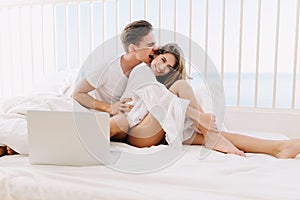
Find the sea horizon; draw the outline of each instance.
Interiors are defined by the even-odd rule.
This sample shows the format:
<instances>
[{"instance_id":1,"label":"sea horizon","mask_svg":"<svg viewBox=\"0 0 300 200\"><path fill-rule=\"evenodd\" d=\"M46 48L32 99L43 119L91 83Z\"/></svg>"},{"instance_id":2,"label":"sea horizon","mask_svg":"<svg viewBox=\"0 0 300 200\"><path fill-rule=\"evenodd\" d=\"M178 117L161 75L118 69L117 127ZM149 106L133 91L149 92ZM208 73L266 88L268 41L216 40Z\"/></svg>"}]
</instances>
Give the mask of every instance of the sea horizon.
<instances>
[{"instance_id":1,"label":"sea horizon","mask_svg":"<svg viewBox=\"0 0 300 200\"><path fill-rule=\"evenodd\" d=\"M292 97L293 93L292 89L293 83L293 73L281 72L277 73L275 107L278 108L287 108L287 109L292 107ZM273 108L274 72L259 72L258 76L257 89L257 107L266 108ZM252 72L242 72L240 76L240 99L239 106L244 107L254 107L255 101L255 89L256 81L255 79L256 73ZM225 97L225 106L237 106L238 102L238 72L225 72L223 75L223 85ZM203 75L193 71L192 76L193 80L191 81L191 85L196 88L204 84L203 79ZM300 73L296 75L295 108L300 108ZM220 73L219 75L220 79L221 77Z\"/></svg>"}]
</instances>

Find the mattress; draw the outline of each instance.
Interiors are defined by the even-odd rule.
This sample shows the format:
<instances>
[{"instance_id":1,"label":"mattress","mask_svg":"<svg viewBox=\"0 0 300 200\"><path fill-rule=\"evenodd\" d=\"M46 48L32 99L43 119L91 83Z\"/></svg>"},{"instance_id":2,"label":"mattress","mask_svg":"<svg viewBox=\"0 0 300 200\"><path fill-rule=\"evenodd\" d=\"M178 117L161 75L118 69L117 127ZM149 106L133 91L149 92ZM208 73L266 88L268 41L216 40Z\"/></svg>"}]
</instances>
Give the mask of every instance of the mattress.
<instances>
[{"instance_id":1,"label":"mattress","mask_svg":"<svg viewBox=\"0 0 300 200\"><path fill-rule=\"evenodd\" d=\"M30 165L28 156L23 155L5 156L0 159L0 199L120 199L209 199L216 200L220 199L224 200L229 199L263 199L277 200L299 199L300 195L299 186L300 175L299 171L300 167L300 159L277 159L271 156L262 154L252 154L248 153L246 158L222 153L214 151L206 151L206 156L200 156L205 152L203 146L190 146L180 159L160 170L154 172L137 174L122 172L118 171L106 166L73 167L69 166ZM164 144L156 147L138 149L122 143L113 143L120 149L137 153L146 153L156 148L165 148Z\"/></svg>"}]
</instances>

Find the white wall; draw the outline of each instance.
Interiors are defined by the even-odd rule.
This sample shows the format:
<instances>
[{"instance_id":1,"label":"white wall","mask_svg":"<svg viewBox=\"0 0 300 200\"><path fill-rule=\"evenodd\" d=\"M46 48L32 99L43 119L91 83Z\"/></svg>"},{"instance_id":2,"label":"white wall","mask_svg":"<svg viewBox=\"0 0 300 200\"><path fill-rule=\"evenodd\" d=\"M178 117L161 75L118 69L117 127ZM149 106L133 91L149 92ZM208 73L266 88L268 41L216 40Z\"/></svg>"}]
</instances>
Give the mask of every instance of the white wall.
<instances>
[{"instance_id":1,"label":"white wall","mask_svg":"<svg viewBox=\"0 0 300 200\"><path fill-rule=\"evenodd\" d=\"M249 131L254 133L259 132L281 133L291 138L300 138L300 111L296 111L292 113L290 110L282 110L260 109L251 109L233 108L227 107L225 114L225 127L231 130L242 131Z\"/></svg>"}]
</instances>

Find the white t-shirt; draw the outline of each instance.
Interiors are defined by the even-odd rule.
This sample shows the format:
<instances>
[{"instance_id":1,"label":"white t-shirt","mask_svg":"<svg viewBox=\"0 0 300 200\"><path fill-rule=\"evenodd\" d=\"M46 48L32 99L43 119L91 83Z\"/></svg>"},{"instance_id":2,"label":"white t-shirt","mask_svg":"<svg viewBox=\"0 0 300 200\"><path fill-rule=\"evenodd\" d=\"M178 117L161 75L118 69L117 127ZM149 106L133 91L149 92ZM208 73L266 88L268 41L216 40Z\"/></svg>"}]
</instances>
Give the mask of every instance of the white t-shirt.
<instances>
[{"instance_id":1,"label":"white t-shirt","mask_svg":"<svg viewBox=\"0 0 300 200\"><path fill-rule=\"evenodd\" d=\"M95 88L95 95L96 99L109 103L114 103L120 100L121 97L126 87L128 79L124 74L121 67L120 60L121 56L119 56L110 63L106 65L102 64L104 66L98 66L98 69L87 76L87 81Z\"/></svg>"}]
</instances>

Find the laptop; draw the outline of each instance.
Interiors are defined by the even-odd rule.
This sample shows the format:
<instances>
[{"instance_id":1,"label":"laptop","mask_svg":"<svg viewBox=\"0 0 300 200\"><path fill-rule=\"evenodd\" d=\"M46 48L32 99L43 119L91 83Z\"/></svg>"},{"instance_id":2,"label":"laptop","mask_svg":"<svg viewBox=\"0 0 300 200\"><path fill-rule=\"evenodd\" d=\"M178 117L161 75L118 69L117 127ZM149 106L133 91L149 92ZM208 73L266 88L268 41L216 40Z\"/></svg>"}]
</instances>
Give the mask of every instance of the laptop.
<instances>
[{"instance_id":1,"label":"laptop","mask_svg":"<svg viewBox=\"0 0 300 200\"><path fill-rule=\"evenodd\" d=\"M109 116L109 114L104 112L90 112L54 111L43 111L29 110L27 113L27 126L28 132L29 154L30 163L33 164L68 165L75 166L84 166L108 164L112 163L113 161L110 150Z\"/></svg>"}]
</instances>

